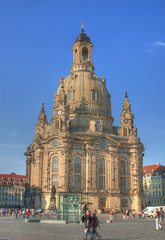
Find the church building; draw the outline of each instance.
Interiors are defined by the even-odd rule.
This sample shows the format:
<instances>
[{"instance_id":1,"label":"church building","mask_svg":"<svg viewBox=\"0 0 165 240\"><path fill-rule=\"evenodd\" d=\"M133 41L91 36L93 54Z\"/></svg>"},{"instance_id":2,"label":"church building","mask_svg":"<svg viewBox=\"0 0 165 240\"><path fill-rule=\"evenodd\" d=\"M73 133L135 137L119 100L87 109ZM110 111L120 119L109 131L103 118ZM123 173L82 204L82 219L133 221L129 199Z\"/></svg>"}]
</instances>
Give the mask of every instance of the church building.
<instances>
[{"instance_id":1,"label":"church building","mask_svg":"<svg viewBox=\"0 0 165 240\"><path fill-rule=\"evenodd\" d=\"M26 165L26 202L28 207L49 209L51 205L51 190L54 185L55 189L55 207L60 211L72 208L88 207L91 210L114 209L118 210L127 209L133 209L137 211L142 210L144 198L142 176L143 155L144 147L137 135L137 128L133 125L134 117L126 92L122 108L122 112L120 116L120 126L113 126L113 118L111 112L111 97L106 87L106 79L98 77L95 72L92 57L93 44L90 39L84 32L83 25L81 32L75 41L73 48L73 61L70 74L65 78L59 78L59 86L54 96L54 101L53 114L50 122L48 122L43 103L38 119L38 122L35 127L35 135L25 154L27 156Z\"/></svg>"}]
</instances>

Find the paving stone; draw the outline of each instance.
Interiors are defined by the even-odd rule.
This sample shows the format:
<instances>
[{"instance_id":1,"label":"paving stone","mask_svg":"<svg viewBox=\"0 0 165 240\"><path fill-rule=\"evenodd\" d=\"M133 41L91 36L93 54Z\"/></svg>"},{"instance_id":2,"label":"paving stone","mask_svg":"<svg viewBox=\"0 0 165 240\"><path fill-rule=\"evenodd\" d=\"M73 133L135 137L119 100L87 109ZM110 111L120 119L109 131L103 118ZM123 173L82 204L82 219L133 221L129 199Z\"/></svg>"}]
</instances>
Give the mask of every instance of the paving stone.
<instances>
[{"instance_id":1,"label":"paving stone","mask_svg":"<svg viewBox=\"0 0 165 240\"><path fill-rule=\"evenodd\" d=\"M25 222L25 219L16 219L8 217L0 217L0 240L67 240L82 240L84 235L84 225L78 224L72 223L74 224L57 224L59 225L53 224L47 224L36 222ZM105 221L109 219L109 215L106 214L102 215L98 215L100 222L100 228L98 228L98 232L102 235L102 240L153 240L157 240L164 239L165 234L165 230L157 231L155 229L155 219L131 219L124 221L121 214L117 215L117 221L109 224Z\"/></svg>"}]
</instances>

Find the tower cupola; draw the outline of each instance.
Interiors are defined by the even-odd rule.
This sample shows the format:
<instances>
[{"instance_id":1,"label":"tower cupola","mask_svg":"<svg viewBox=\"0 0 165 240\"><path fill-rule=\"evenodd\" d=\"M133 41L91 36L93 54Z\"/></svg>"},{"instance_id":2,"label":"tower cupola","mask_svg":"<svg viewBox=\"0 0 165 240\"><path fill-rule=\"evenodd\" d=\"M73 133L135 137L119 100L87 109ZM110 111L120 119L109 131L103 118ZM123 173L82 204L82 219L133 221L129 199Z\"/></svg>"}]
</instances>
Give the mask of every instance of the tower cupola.
<instances>
[{"instance_id":1,"label":"tower cupola","mask_svg":"<svg viewBox=\"0 0 165 240\"><path fill-rule=\"evenodd\" d=\"M84 26L82 23L82 27L81 32L77 38L76 37L75 43L72 49L73 49L73 64L71 68L71 72L79 71L84 70L92 72L94 71L94 68L92 60L92 51L93 45L90 41L90 39L84 32Z\"/></svg>"}]
</instances>

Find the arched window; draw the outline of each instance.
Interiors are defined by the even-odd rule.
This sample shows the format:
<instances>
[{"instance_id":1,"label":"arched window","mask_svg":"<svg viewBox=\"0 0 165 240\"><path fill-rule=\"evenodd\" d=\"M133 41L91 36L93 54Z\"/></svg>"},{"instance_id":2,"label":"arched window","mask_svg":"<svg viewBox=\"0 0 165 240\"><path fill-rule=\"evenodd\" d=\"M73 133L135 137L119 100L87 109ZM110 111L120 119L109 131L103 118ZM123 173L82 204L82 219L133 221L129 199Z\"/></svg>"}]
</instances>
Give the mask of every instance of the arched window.
<instances>
[{"instance_id":1,"label":"arched window","mask_svg":"<svg viewBox=\"0 0 165 240\"><path fill-rule=\"evenodd\" d=\"M52 160L52 172L59 172L59 158L56 156L54 156Z\"/></svg>"},{"instance_id":2,"label":"arched window","mask_svg":"<svg viewBox=\"0 0 165 240\"><path fill-rule=\"evenodd\" d=\"M82 50L82 60L87 60L88 58L88 49L85 47L83 47Z\"/></svg>"},{"instance_id":3,"label":"arched window","mask_svg":"<svg viewBox=\"0 0 165 240\"><path fill-rule=\"evenodd\" d=\"M74 170L75 174L74 175L75 189L80 190L81 190L81 159L78 157L76 157L74 163Z\"/></svg>"},{"instance_id":4,"label":"arched window","mask_svg":"<svg viewBox=\"0 0 165 240\"><path fill-rule=\"evenodd\" d=\"M55 129L59 129L60 127L60 122L61 121L57 120L55 122Z\"/></svg>"},{"instance_id":5,"label":"arched window","mask_svg":"<svg viewBox=\"0 0 165 240\"><path fill-rule=\"evenodd\" d=\"M95 131L100 131L101 129L101 125L100 121L97 121L95 125Z\"/></svg>"},{"instance_id":6,"label":"arched window","mask_svg":"<svg viewBox=\"0 0 165 240\"><path fill-rule=\"evenodd\" d=\"M77 49L75 49L74 56L74 61L78 60L77 59Z\"/></svg>"},{"instance_id":7,"label":"arched window","mask_svg":"<svg viewBox=\"0 0 165 240\"><path fill-rule=\"evenodd\" d=\"M104 190L105 188L105 159L104 158L100 158L99 161L99 189L100 189Z\"/></svg>"}]
</instances>

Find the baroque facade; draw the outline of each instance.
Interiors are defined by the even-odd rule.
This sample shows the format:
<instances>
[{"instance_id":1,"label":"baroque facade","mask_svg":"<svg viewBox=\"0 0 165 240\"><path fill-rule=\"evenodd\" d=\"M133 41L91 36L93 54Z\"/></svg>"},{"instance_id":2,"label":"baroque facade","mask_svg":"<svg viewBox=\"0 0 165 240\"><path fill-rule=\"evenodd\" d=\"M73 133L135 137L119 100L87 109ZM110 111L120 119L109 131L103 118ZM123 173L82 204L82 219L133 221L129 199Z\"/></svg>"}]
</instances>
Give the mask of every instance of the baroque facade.
<instances>
[{"instance_id":1,"label":"baroque facade","mask_svg":"<svg viewBox=\"0 0 165 240\"><path fill-rule=\"evenodd\" d=\"M26 181L26 176L24 175L17 175L14 173L10 173L12 174L0 174L0 207L23 207L24 205L24 197Z\"/></svg>"},{"instance_id":2,"label":"baroque facade","mask_svg":"<svg viewBox=\"0 0 165 240\"><path fill-rule=\"evenodd\" d=\"M44 103L38 118L38 122L35 128L35 136L31 144L27 149L26 173L27 181L26 193L27 205L37 208L50 208L51 189L54 184L56 191L56 207L60 209L66 196L70 197L70 203L77 202L83 206L86 205L92 210L106 208L126 209L126 208L138 210L142 209L144 195L143 194L142 172L143 156L144 147L137 135L137 129L133 123L134 116L131 110L131 104L129 103L127 93L125 93L125 98L122 106L121 121L121 125L118 127L112 125L113 119L111 112L111 97L106 87L106 79L98 77L94 71L94 66L92 60L92 53L93 45L88 37L84 32L83 26L80 34L77 38L73 47L73 64L71 67L71 72L65 79L59 78L59 87L54 96L54 100L53 115L49 124L44 108Z\"/></svg>"},{"instance_id":3,"label":"baroque facade","mask_svg":"<svg viewBox=\"0 0 165 240\"><path fill-rule=\"evenodd\" d=\"M158 163L157 164L145 166L143 166L143 185L145 197L145 206L154 206L165 205L165 166L163 166Z\"/></svg>"}]
</instances>

